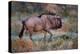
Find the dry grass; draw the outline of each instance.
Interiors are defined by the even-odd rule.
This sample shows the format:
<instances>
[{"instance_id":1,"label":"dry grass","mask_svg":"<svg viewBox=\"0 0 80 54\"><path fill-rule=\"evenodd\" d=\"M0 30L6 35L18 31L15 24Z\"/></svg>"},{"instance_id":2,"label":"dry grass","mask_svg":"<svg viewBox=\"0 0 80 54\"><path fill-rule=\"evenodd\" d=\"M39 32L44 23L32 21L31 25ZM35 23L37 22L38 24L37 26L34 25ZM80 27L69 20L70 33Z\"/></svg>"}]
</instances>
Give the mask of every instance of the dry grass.
<instances>
[{"instance_id":1,"label":"dry grass","mask_svg":"<svg viewBox=\"0 0 80 54\"><path fill-rule=\"evenodd\" d=\"M38 51L42 51L55 50L59 50L72 49L77 49L78 47L77 38L73 39L70 37L66 35L62 35L64 36L60 36L56 38L53 38L51 42L46 41L48 40L44 41L43 39L41 40L33 40L35 41L21 39L12 40L12 52L27 52Z\"/></svg>"},{"instance_id":2,"label":"dry grass","mask_svg":"<svg viewBox=\"0 0 80 54\"><path fill-rule=\"evenodd\" d=\"M27 52L32 51L33 45L32 41L30 40L25 41L27 40L16 39L18 40L12 41L12 51L15 52Z\"/></svg>"}]
</instances>

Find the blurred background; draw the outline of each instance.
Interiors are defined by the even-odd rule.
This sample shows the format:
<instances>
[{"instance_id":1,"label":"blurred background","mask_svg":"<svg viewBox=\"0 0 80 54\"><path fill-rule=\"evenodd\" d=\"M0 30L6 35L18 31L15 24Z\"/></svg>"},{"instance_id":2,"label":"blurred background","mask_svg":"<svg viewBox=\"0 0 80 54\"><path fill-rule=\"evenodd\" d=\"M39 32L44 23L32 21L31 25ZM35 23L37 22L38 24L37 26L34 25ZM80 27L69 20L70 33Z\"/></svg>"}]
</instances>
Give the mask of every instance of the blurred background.
<instances>
[{"instance_id":1,"label":"blurred background","mask_svg":"<svg viewBox=\"0 0 80 54\"><path fill-rule=\"evenodd\" d=\"M78 47L78 7L77 5L59 4L40 3L24 2L12 2L11 5L11 29L12 45L12 51L15 52L27 51L27 50L32 48L32 52L33 51L39 51L50 50L54 50L69 49L77 49ZM62 21L63 23L62 28L58 29L59 30L54 30L52 31L53 35L52 41L48 43L46 40L44 44L43 38L43 34L42 33L34 34L33 35L34 42L33 42L29 40L29 36L27 32L26 31L23 38L24 42L25 43L19 42L21 43L17 43L20 41L16 39L18 39L19 32L21 31L22 26L22 22L21 22L22 20L30 17L31 16L38 16L42 13L46 13L48 12L55 13L60 16L62 17ZM23 49L19 47L21 47L22 46L18 47L18 46L22 44L25 45L25 48L23 48L25 50L16 50L19 49ZM45 39L48 39L49 35L50 34L47 34L47 38ZM27 48L30 46L31 48ZM27 44L28 43L30 44Z\"/></svg>"}]
</instances>

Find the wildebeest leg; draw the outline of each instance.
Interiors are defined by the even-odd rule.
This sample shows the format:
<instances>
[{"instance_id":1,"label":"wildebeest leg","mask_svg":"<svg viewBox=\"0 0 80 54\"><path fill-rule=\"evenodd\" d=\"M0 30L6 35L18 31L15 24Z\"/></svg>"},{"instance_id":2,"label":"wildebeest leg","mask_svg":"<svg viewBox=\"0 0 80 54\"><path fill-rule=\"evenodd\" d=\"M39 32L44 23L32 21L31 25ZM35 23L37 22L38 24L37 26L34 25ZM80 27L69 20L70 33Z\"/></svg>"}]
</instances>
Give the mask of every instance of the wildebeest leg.
<instances>
[{"instance_id":1,"label":"wildebeest leg","mask_svg":"<svg viewBox=\"0 0 80 54\"><path fill-rule=\"evenodd\" d=\"M30 38L32 41L32 33L30 33Z\"/></svg>"},{"instance_id":2,"label":"wildebeest leg","mask_svg":"<svg viewBox=\"0 0 80 54\"><path fill-rule=\"evenodd\" d=\"M33 31L31 30L29 30L30 39L32 40L32 35Z\"/></svg>"},{"instance_id":3,"label":"wildebeest leg","mask_svg":"<svg viewBox=\"0 0 80 54\"><path fill-rule=\"evenodd\" d=\"M49 41L52 41L52 37L53 35L49 30L48 32L50 35Z\"/></svg>"},{"instance_id":4,"label":"wildebeest leg","mask_svg":"<svg viewBox=\"0 0 80 54\"><path fill-rule=\"evenodd\" d=\"M19 34L19 38L21 39L23 35L25 29L24 26L24 22L21 30Z\"/></svg>"},{"instance_id":5,"label":"wildebeest leg","mask_svg":"<svg viewBox=\"0 0 80 54\"><path fill-rule=\"evenodd\" d=\"M46 36L47 32L45 31L43 31L44 35L44 41L46 41Z\"/></svg>"},{"instance_id":6,"label":"wildebeest leg","mask_svg":"<svg viewBox=\"0 0 80 54\"><path fill-rule=\"evenodd\" d=\"M52 39L51 39L53 34L52 34L50 30L46 29L45 31L47 31L50 35L50 37L48 41L52 41Z\"/></svg>"}]
</instances>

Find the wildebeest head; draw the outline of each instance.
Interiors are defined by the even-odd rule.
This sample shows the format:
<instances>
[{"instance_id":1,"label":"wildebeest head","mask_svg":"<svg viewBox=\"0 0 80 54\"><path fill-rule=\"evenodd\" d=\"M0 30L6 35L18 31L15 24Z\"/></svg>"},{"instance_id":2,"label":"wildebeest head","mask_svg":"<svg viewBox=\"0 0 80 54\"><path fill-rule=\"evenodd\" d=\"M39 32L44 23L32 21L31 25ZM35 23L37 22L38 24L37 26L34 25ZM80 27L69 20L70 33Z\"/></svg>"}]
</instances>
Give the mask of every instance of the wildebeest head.
<instances>
[{"instance_id":1,"label":"wildebeest head","mask_svg":"<svg viewBox=\"0 0 80 54\"><path fill-rule=\"evenodd\" d=\"M48 18L50 21L50 23L51 21L54 26L55 24L55 28L61 28L62 26L62 18L60 16L56 15L49 15Z\"/></svg>"},{"instance_id":2,"label":"wildebeest head","mask_svg":"<svg viewBox=\"0 0 80 54\"><path fill-rule=\"evenodd\" d=\"M46 14L42 15L41 19L42 18L48 19L48 20L52 25L53 29L57 29L62 27L62 21L61 17L55 14L55 15L51 13L50 14Z\"/></svg>"}]
</instances>

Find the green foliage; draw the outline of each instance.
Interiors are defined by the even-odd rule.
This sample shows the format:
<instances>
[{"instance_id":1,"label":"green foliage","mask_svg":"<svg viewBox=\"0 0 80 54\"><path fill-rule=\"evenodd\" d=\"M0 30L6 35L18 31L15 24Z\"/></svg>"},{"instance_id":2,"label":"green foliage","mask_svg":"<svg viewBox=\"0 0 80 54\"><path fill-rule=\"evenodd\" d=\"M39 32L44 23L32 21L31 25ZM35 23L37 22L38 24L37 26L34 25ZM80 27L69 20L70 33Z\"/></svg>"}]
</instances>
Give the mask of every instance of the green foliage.
<instances>
[{"instance_id":1,"label":"green foliage","mask_svg":"<svg viewBox=\"0 0 80 54\"><path fill-rule=\"evenodd\" d=\"M71 27L69 30L70 32L74 32L78 33L78 19L73 17L70 17L68 21L70 22L68 23L72 26Z\"/></svg>"},{"instance_id":2,"label":"green foliage","mask_svg":"<svg viewBox=\"0 0 80 54\"><path fill-rule=\"evenodd\" d=\"M64 40L68 40L73 39L67 35L62 35L60 38Z\"/></svg>"}]
</instances>

